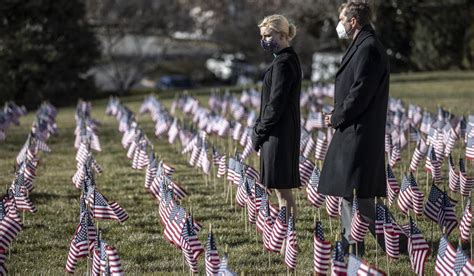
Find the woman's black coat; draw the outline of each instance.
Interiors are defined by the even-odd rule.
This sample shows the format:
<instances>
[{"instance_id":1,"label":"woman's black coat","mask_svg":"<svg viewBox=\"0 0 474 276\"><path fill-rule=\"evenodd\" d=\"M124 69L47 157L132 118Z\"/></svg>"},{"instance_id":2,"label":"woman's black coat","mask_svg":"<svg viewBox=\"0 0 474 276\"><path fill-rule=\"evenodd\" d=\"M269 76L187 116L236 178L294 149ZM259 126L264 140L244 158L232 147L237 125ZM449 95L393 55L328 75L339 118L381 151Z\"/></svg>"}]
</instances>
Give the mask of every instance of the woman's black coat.
<instances>
[{"instance_id":1,"label":"woman's black coat","mask_svg":"<svg viewBox=\"0 0 474 276\"><path fill-rule=\"evenodd\" d=\"M294 188L300 186L299 167L300 129L300 110L301 70L299 61L297 55L290 46L277 52L271 65L267 68L263 82L261 98L260 114L255 124L252 136L252 141L256 149L260 148L260 174L262 183L269 188L286 189Z\"/></svg>"},{"instance_id":2,"label":"woman's black coat","mask_svg":"<svg viewBox=\"0 0 474 276\"><path fill-rule=\"evenodd\" d=\"M359 198L369 198L377 196L386 196L386 182L384 156L384 139L389 90L389 66L385 50L376 37L371 26L365 25L350 46L342 60L342 64L336 75L334 106L331 122L336 131L329 146L321 173L318 191L323 194L336 196L351 197L355 188Z\"/></svg>"}]
</instances>

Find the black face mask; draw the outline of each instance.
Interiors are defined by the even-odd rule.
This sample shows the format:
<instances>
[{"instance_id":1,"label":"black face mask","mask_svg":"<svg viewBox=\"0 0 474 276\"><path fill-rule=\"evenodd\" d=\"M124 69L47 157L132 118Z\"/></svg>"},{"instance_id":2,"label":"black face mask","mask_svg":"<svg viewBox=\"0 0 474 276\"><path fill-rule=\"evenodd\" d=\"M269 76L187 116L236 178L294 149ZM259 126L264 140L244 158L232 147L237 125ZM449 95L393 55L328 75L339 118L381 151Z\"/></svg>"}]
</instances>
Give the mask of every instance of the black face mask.
<instances>
[{"instance_id":1,"label":"black face mask","mask_svg":"<svg viewBox=\"0 0 474 276\"><path fill-rule=\"evenodd\" d=\"M279 47L278 43L276 43L273 39L267 40L262 39L260 42L262 48L266 51L275 52L277 51Z\"/></svg>"}]
</instances>

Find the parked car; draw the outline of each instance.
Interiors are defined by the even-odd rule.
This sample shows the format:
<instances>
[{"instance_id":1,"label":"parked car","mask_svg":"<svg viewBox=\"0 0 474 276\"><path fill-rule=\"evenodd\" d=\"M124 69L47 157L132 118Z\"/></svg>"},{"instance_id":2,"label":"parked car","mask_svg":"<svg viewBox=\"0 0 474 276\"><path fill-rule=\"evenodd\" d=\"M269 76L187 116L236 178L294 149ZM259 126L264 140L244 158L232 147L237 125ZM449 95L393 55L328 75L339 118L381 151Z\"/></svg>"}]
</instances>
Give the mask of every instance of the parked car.
<instances>
[{"instance_id":1,"label":"parked car","mask_svg":"<svg viewBox=\"0 0 474 276\"><path fill-rule=\"evenodd\" d=\"M181 88L185 89L194 87L194 83L191 79L191 78L185 75L169 75L161 77L157 82L156 85L157 88L164 89Z\"/></svg>"}]
</instances>

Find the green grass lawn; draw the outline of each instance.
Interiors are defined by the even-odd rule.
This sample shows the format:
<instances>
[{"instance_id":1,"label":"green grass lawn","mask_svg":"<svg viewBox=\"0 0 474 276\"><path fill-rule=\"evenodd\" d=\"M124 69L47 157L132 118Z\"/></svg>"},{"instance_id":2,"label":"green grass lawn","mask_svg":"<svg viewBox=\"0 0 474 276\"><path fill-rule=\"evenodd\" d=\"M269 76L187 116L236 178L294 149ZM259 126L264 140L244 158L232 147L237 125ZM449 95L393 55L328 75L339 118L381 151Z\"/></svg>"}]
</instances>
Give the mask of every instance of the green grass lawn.
<instances>
[{"instance_id":1,"label":"green grass lawn","mask_svg":"<svg viewBox=\"0 0 474 276\"><path fill-rule=\"evenodd\" d=\"M121 137L116 119L105 115L106 99L93 102L92 116L103 123L98 132L103 150L94 156L104 169L103 174L96 177L97 188L108 198L119 203L128 213L130 217L123 225L113 221L99 221L104 240L117 248L125 272L129 274L155 273L160 274L185 274L189 271L183 267L183 255L163 238L163 228L159 222L158 205L144 187L144 171L133 170L120 143ZM60 108L57 120L59 135L47 141L52 150L50 154L42 154L33 191L30 196L39 211L35 214L25 213L24 229L13 243L11 253L7 255L6 265L10 273L26 275L37 274L63 274L71 239L79 219L79 192L70 180L76 169L74 142L74 107ZM138 121L154 144L156 152L163 160L176 168L175 179L185 187L190 195L181 203L205 226L198 236L204 245L210 223L221 255L228 246L230 268L239 273L255 274L270 273L287 273L281 256L264 252L260 235L256 235L254 227L246 227L240 210L225 202L224 180L211 181L206 185L201 172L187 165L187 157L181 154L164 139L160 140L153 135L154 129L149 113L138 117ZM474 72L439 72L392 76L391 94L408 102L413 102L433 111L440 105L460 115L472 113L474 104ZM296 226L300 251L298 258L298 273L312 274L313 235L312 230L316 209L310 206L302 191L298 191L299 218ZM21 118L21 125L10 127L6 141L0 144L0 180L5 184L4 191L10 185L13 175L12 169L16 155L24 143L34 117L34 111ZM376 252L374 238L369 235L366 239L367 260L374 264L377 254L379 267L393 275L412 274L407 256L403 256L400 260L387 264L385 255L380 249ZM428 241L434 241L433 252L427 263L427 275L433 275L434 261L440 231L425 218L419 218L418 223ZM325 210L321 210L326 236L333 241L336 237L338 221L332 220L333 234L330 234L329 223ZM137 113L143 97L136 96L120 100ZM407 168L411 155L405 150L402 155L404 162L394 170L400 181L401 172L400 167ZM80 259L76 271L84 275L88 266L85 259ZM392 209L400 223L406 223L407 219L392 205ZM425 173L419 170L418 181L425 193ZM173 99L169 96L159 98L168 108ZM200 274L204 274L204 261L201 255L199 262ZM471 162L467 167L469 173L473 175L474 169ZM452 242L456 242L457 230L452 233ZM457 145L454 157L459 158L460 151ZM206 99L205 94L199 93L199 99ZM445 165L442 174L447 178ZM458 203L457 212L462 213ZM251 163L256 164L255 156Z\"/></svg>"}]
</instances>

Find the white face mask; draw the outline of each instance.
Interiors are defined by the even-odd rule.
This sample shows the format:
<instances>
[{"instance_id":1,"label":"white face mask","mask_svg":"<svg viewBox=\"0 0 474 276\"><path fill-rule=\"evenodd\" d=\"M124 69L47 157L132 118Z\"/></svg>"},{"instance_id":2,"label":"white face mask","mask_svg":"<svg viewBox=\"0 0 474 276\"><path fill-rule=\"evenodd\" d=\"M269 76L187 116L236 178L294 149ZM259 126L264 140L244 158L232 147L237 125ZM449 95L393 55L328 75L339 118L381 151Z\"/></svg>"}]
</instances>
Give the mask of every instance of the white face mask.
<instances>
[{"instance_id":1,"label":"white face mask","mask_svg":"<svg viewBox=\"0 0 474 276\"><path fill-rule=\"evenodd\" d=\"M342 23L341 22L340 20L336 28L336 29L339 39L349 39L349 37Z\"/></svg>"}]
</instances>

